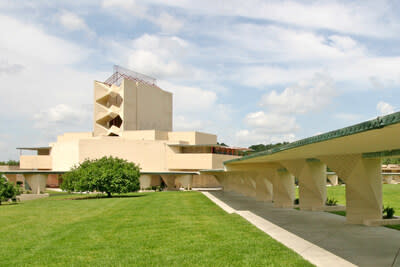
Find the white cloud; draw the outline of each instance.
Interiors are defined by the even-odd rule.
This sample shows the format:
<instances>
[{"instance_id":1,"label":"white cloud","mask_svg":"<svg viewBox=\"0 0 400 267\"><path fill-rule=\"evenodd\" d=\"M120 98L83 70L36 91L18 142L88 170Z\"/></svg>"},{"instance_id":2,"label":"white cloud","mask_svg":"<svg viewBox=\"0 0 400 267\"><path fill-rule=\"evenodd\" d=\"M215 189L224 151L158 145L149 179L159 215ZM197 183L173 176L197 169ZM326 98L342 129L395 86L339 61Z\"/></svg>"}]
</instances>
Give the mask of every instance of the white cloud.
<instances>
[{"instance_id":1,"label":"white cloud","mask_svg":"<svg viewBox=\"0 0 400 267\"><path fill-rule=\"evenodd\" d=\"M127 55L127 64L129 68L147 75L153 76L158 79L184 77L188 77L194 74L191 66L186 66L179 61L181 59L185 56L185 51L188 46L187 42L177 37L162 37L155 35L144 34L128 43L124 46L118 44L115 50L118 55L121 55L121 49L125 59Z\"/></svg>"},{"instance_id":2,"label":"white cloud","mask_svg":"<svg viewBox=\"0 0 400 267\"><path fill-rule=\"evenodd\" d=\"M178 116L174 116L174 121L173 123L174 131L197 131L201 130L204 126L204 122L200 121L202 120L197 120L189 119L186 117L182 115L176 115Z\"/></svg>"},{"instance_id":3,"label":"white cloud","mask_svg":"<svg viewBox=\"0 0 400 267\"><path fill-rule=\"evenodd\" d=\"M5 74L7 75L12 74L16 74L22 71L24 67L22 65L18 64L11 64L9 63L5 60L0 60L0 75Z\"/></svg>"},{"instance_id":4,"label":"white cloud","mask_svg":"<svg viewBox=\"0 0 400 267\"><path fill-rule=\"evenodd\" d=\"M6 60L15 64L20 64L25 66L27 62L40 62L44 64L61 64L68 65L85 59L88 53L88 50L69 42L47 34L39 27L29 24L23 23L13 18L1 15L0 16L0 30L3 34L0 35L0 59Z\"/></svg>"},{"instance_id":5,"label":"white cloud","mask_svg":"<svg viewBox=\"0 0 400 267\"><path fill-rule=\"evenodd\" d=\"M395 11L391 7L390 2L384 1L374 2L370 1L343 3L336 1L301 2L295 1L273 1L249 0L243 5L243 1L235 0L228 0L215 2L211 0L197 1L182 1L180 0L172 1L150 0L154 3L182 8L189 12L211 16L237 16L249 18L273 21L306 28L315 29L326 29L342 33L348 33L367 36L380 37L394 36L398 32L399 26Z\"/></svg>"},{"instance_id":6,"label":"white cloud","mask_svg":"<svg viewBox=\"0 0 400 267\"><path fill-rule=\"evenodd\" d=\"M68 11L64 11L60 13L57 16L59 22L63 27L69 31L83 31L87 32L92 38L94 36L94 32L90 29L86 23L83 18L80 17L76 14Z\"/></svg>"},{"instance_id":7,"label":"white cloud","mask_svg":"<svg viewBox=\"0 0 400 267\"><path fill-rule=\"evenodd\" d=\"M164 11L162 11L158 14L154 14L154 12L149 12L148 3L144 2L142 3L132 0L103 0L102 5L103 9L110 10L116 14L122 21L126 20L126 16L120 14L130 14L134 16L129 19L144 19L156 25L160 28L163 33L177 33L184 26L184 22Z\"/></svg>"},{"instance_id":8,"label":"white cloud","mask_svg":"<svg viewBox=\"0 0 400 267\"><path fill-rule=\"evenodd\" d=\"M393 106L388 103L384 102L385 101L381 101L377 104L376 108L380 116L381 115L387 115L395 112L395 110Z\"/></svg>"},{"instance_id":9,"label":"white cloud","mask_svg":"<svg viewBox=\"0 0 400 267\"><path fill-rule=\"evenodd\" d=\"M286 142L292 142L296 140L296 136L292 133L288 134L276 135L265 133L261 131L257 130L250 130L244 129L246 130L240 130L236 132L235 137L235 144L242 146L248 147L248 146L256 144L270 144Z\"/></svg>"},{"instance_id":10,"label":"white cloud","mask_svg":"<svg viewBox=\"0 0 400 267\"><path fill-rule=\"evenodd\" d=\"M158 83L162 89L173 93L174 110L179 114L198 112L204 112L212 110L217 101L217 96L215 92L202 89L198 87L185 86L174 84L164 81L159 81Z\"/></svg>"},{"instance_id":11,"label":"white cloud","mask_svg":"<svg viewBox=\"0 0 400 267\"><path fill-rule=\"evenodd\" d=\"M35 127L43 129L50 126L52 127L58 125L78 124L90 123L91 113L89 109L75 107L64 104L59 104L55 106L47 109L41 110L36 114L32 115L35 121Z\"/></svg>"},{"instance_id":12,"label":"white cloud","mask_svg":"<svg viewBox=\"0 0 400 267\"><path fill-rule=\"evenodd\" d=\"M253 128L257 128L259 132L261 128L264 134L265 133L282 134L291 133L298 130L299 126L297 125L295 117L282 115L275 113L265 113L262 111L257 111L259 112L250 113L246 115L245 119L245 123L249 126Z\"/></svg>"},{"instance_id":13,"label":"white cloud","mask_svg":"<svg viewBox=\"0 0 400 267\"><path fill-rule=\"evenodd\" d=\"M184 22L176 18L165 12L162 12L160 15L150 19L151 21L160 27L163 32L168 33L176 33L180 31L184 24Z\"/></svg>"},{"instance_id":14,"label":"white cloud","mask_svg":"<svg viewBox=\"0 0 400 267\"><path fill-rule=\"evenodd\" d=\"M327 106L336 95L336 91L333 80L328 76L321 74L316 74L312 80L306 81L302 81L293 86L286 88L283 92L279 93L274 90L269 93L264 95L260 101L260 105L265 107L269 110L277 113L298 114L321 109Z\"/></svg>"}]
</instances>

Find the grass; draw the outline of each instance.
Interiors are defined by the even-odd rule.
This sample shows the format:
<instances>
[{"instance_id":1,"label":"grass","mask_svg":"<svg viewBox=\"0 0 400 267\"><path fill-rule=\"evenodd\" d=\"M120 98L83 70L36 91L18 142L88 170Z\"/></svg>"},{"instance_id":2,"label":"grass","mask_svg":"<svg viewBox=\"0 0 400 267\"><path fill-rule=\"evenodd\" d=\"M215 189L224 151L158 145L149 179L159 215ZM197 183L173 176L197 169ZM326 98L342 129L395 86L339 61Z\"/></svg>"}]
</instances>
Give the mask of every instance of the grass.
<instances>
[{"instance_id":1,"label":"grass","mask_svg":"<svg viewBox=\"0 0 400 267\"><path fill-rule=\"evenodd\" d=\"M236 214L227 214L199 192L162 192L160 193L135 194L131 197L70 200L70 198L85 197L81 195L52 194L49 198L25 202L15 205L0 206L0 265L7 266L141 266L311 266L311 264L292 251L265 234Z\"/></svg>"},{"instance_id":2,"label":"grass","mask_svg":"<svg viewBox=\"0 0 400 267\"><path fill-rule=\"evenodd\" d=\"M395 215L399 216L400 212L400 184L383 184L383 203L385 207L388 206L393 207L397 213ZM342 205L346 205L345 196L345 186L332 186L327 188L327 197L334 198L338 200L338 204ZM332 213L343 216L347 215L345 211L332 211ZM391 228L393 229L400 230L400 225L386 225L385 227Z\"/></svg>"}]
</instances>

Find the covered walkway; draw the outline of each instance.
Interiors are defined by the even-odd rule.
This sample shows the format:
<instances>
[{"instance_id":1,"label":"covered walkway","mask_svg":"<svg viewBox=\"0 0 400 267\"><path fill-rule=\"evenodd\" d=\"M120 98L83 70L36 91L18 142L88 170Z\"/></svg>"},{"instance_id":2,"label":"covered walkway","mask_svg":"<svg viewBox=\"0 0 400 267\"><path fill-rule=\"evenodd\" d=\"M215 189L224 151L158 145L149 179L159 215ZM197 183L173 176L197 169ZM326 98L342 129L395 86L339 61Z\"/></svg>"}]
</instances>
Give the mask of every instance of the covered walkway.
<instances>
[{"instance_id":1,"label":"covered walkway","mask_svg":"<svg viewBox=\"0 0 400 267\"><path fill-rule=\"evenodd\" d=\"M225 191L234 192L268 202L272 202L275 208L286 208L293 207L295 196L295 179L299 186L299 206L302 211L325 211L327 168L337 173L346 185L346 222L353 224L378 225L386 222L382 220L382 193L381 158L394 157L400 157L400 112L398 112L348 127L301 140L269 150L232 160L224 162L224 169L218 170L204 170L200 173L214 175L222 185Z\"/></svg>"},{"instance_id":2,"label":"covered walkway","mask_svg":"<svg viewBox=\"0 0 400 267\"><path fill-rule=\"evenodd\" d=\"M290 209L274 208L272 202L263 202L232 192L215 191L209 193L234 209L238 211L249 211L290 232L358 266L393 266L400 267L400 255L398 255L400 248L400 231L395 230L383 227L370 227L359 225L347 224L345 217L325 212L311 211L305 211Z\"/></svg>"}]
</instances>

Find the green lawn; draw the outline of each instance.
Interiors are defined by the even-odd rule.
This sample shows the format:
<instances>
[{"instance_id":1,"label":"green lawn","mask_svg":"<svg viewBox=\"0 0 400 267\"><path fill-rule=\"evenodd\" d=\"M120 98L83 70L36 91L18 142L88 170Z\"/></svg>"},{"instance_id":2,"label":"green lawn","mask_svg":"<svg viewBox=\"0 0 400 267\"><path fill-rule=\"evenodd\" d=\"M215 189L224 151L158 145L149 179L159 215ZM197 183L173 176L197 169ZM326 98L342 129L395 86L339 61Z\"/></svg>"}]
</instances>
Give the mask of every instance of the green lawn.
<instances>
[{"instance_id":1,"label":"green lawn","mask_svg":"<svg viewBox=\"0 0 400 267\"><path fill-rule=\"evenodd\" d=\"M48 198L11 205L0 206L0 266L6 266L128 266L312 266L298 255L259 230L236 214L227 214L199 192L163 192L158 193L136 194L132 197L73 200L67 200L71 195L55 194Z\"/></svg>"},{"instance_id":2,"label":"green lawn","mask_svg":"<svg viewBox=\"0 0 400 267\"><path fill-rule=\"evenodd\" d=\"M396 211L397 215L400 215L400 184L383 184L383 202L384 206L388 206L393 207ZM345 197L345 186L330 186L332 187L327 187L327 197L333 197L338 200L338 204L344 205L346 204Z\"/></svg>"},{"instance_id":3,"label":"green lawn","mask_svg":"<svg viewBox=\"0 0 400 267\"><path fill-rule=\"evenodd\" d=\"M383 184L383 203L384 207L389 206L395 209L395 216L400 216L400 184ZM327 188L327 197L334 198L338 200L338 204L344 205L346 204L345 197L345 186L332 186ZM388 225L384 227L400 230L400 225ZM345 217L346 212L344 211L339 211L335 212L331 212Z\"/></svg>"}]
</instances>

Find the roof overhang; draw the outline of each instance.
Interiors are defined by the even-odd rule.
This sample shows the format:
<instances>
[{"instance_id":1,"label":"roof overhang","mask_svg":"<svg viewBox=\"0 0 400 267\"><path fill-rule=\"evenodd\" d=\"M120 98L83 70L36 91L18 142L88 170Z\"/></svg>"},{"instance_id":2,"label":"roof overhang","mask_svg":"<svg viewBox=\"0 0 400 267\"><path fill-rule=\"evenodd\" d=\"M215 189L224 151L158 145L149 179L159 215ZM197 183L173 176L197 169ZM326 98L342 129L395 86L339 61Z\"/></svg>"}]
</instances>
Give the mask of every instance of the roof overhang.
<instances>
[{"instance_id":1,"label":"roof overhang","mask_svg":"<svg viewBox=\"0 0 400 267\"><path fill-rule=\"evenodd\" d=\"M297 141L275 148L224 162L225 165L276 162L283 160L319 158L318 156L340 155L347 154L361 154L366 158L395 157L400 157L400 111L389 115L371 120L348 127L315 136Z\"/></svg>"}]
</instances>

